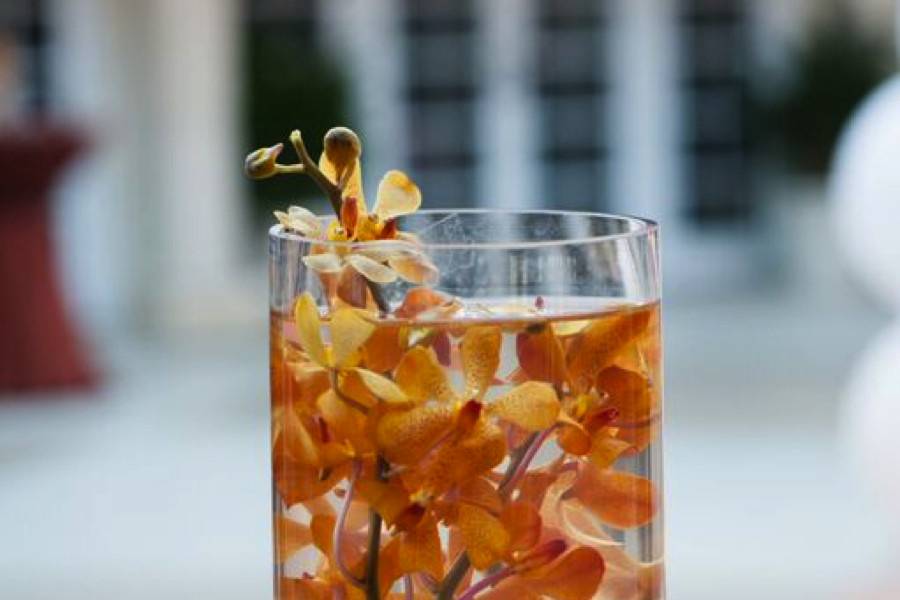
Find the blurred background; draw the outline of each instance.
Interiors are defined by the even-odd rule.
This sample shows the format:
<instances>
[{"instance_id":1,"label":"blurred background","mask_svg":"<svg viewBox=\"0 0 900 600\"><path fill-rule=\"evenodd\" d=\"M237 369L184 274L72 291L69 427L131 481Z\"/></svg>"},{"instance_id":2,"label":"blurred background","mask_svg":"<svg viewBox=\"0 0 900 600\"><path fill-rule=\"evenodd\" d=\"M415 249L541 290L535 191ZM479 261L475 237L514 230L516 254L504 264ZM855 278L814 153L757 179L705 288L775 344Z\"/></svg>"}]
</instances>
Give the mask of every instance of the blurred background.
<instances>
[{"instance_id":1,"label":"blurred background","mask_svg":"<svg viewBox=\"0 0 900 600\"><path fill-rule=\"evenodd\" d=\"M667 507L669 597L676 600L900 598L900 380L900 337L890 319L900 308L900 248L890 228L900 222L900 93L893 80L897 68L895 2L885 0L190 0L2 0L0 13L0 598L266 598L270 593L268 464L266 232L273 208L293 203L324 206L312 187L293 179L250 184L240 177L243 155L301 128L315 153L328 126L346 123L363 135L365 179L370 189L387 168L406 168L420 184L428 207L538 207L620 212L652 217L663 223L667 380Z\"/></svg>"}]
</instances>

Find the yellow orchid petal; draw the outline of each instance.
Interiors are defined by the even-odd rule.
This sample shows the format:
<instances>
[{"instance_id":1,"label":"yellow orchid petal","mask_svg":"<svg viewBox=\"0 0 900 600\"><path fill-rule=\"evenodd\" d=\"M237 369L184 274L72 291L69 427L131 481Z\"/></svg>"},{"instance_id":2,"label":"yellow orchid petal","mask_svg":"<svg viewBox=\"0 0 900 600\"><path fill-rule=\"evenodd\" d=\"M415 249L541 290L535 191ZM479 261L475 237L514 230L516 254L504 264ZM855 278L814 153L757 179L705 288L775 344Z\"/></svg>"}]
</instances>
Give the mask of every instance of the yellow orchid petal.
<instances>
[{"instance_id":1,"label":"yellow orchid petal","mask_svg":"<svg viewBox=\"0 0 900 600\"><path fill-rule=\"evenodd\" d=\"M315 498L328 492L342 479L346 476L347 470L343 467L334 468L326 479L320 479L320 469L302 464L295 459L284 454L274 456L273 473L276 488L285 504L289 506Z\"/></svg>"},{"instance_id":2,"label":"yellow orchid petal","mask_svg":"<svg viewBox=\"0 0 900 600\"><path fill-rule=\"evenodd\" d=\"M286 451L301 464L317 467L321 466L321 457L317 443L313 438L300 418L291 410L287 410L283 416L284 424L282 435Z\"/></svg>"},{"instance_id":3,"label":"yellow orchid petal","mask_svg":"<svg viewBox=\"0 0 900 600\"><path fill-rule=\"evenodd\" d=\"M398 385L385 377L371 371L364 369L356 368L354 370L360 377L364 384L374 396L390 404L399 405L407 404L410 400Z\"/></svg>"},{"instance_id":4,"label":"yellow orchid petal","mask_svg":"<svg viewBox=\"0 0 900 600\"><path fill-rule=\"evenodd\" d=\"M611 436L606 431L602 430L594 435L590 452L590 458L595 467L605 469L612 466L620 456L632 447L630 443L616 437Z\"/></svg>"},{"instance_id":5,"label":"yellow orchid petal","mask_svg":"<svg viewBox=\"0 0 900 600\"><path fill-rule=\"evenodd\" d=\"M542 596L528 586L528 582L524 580L521 576L514 576L503 580L499 584L488 590L478 596L479 600L542 600Z\"/></svg>"},{"instance_id":6,"label":"yellow orchid petal","mask_svg":"<svg viewBox=\"0 0 900 600\"><path fill-rule=\"evenodd\" d=\"M434 398L443 402L456 402L457 397L451 386L446 373L441 367L433 350L422 346L415 346L405 353L396 369L394 379L401 389L411 398L421 402Z\"/></svg>"},{"instance_id":7,"label":"yellow orchid petal","mask_svg":"<svg viewBox=\"0 0 900 600\"><path fill-rule=\"evenodd\" d=\"M659 416L656 416L648 423L635 426L624 424L618 426L619 430L617 434L618 439L628 442L632 447L634 452L642 452L659 437L661 428Z\"/></svg>"},{"instance_id":8,"label":"yellow orchid petal","mask_svg":"<svg viewBox=\"0 0 900 600\"><path fill-rule=\"evenodd\" d=\"M530 381L513 388L510 392L494 401L490 406L490 412L500 418L511 422L529 431L541 431L554 425L559 414L560 404L554 389L550 384L534 381Z\"/></svg>"},{"instance_id":9,"label":"yellow orchid petal","mask_svg":"<svg viewBox=\"0 0 900 600\"><path fill-rule=\"evenodd\" d=\"M519 501L507 504L503 509L499 518L510 536L509 552L518 552L530 549L536 545L540 539L542 527L542 521L537 508L531 503Z\"/></svg>"},{"instance_id":10,"label":"yellow orchid petal","mask_svg":"<svg viewBox=\"0 0 900 600\"><path fill-rule=\"evenodd\" d=\"M445 405L418 406L408 411L393 411L386 414L379 420L376 431L377 443L389 461L404 465L415 464L443 437L452 429L455 416L452 407Z\"/></svg>"},{"instance_id":11,"label":"yellow orchid petal","mask_svg":"<svg viewBox=\"0 0 900 600\"><path fill-rule=\"evenodd\" d=\"M330 153L326 151L321 154L318 167L333 183L338 184L342 178L347 180L341 197L345 198L352 197L357 199L362 214L367 212L366 202L363 192L361 166L360 160ZM346 172L352 169L348 176Z\"/></svg>"},{"instance_id":12,"label":"yellow orchid petal","mask_svg":"<svg viewBox=\"0 0 900 600\"><path fill-rule=\"evenodd\" d=\"M356 490L359 494L369 505L373 509L378 512L389 526L393 526L398 518L410 504L410 495L398 484L366 479L357 481Z\"/></svg>"},{"instance_id":13,"label":"yellow orchid petal","mask_svg":"<svg viewBox=\"0 0 900 600\"><path fill-rule=\"evenodd\" d=\"M391 371L398 365L404 353L400 338L400 327L394 326L383 326L379 325L363 346L364 364L369 370L380 373Z\"/></svg>"},{"instance_id":14,"label":"yellow orchid petal","mask_svg":"<svg viewBox=\"0 0 900 600\"><path fill-rule=\"evenodd\" d=\"M589 320L568 320L566 321L556 321L551 324L555 334L559 337L568 337L579 334L593 322Z\"/></svg>"},{"instance_id":15,"label":"yellow orchid petal","mask_svg":"<svg viewBox=\"0 0 900 600\"><path fill-rule=\"evenodd\" d=\"M333 390L329 390L320 396L317 402L322 417L337 440L346 440L356 450L357 454L362 454L372 449L372 445L367 435L367 420L364 414L339 398Z\"/></svg>"},{"instance_id":16,"label":"yellow orchid petal","mask_svg":"<svg viewBox=\"0 0 900 600\"><path fill-rule=\"evenodd\" d=\"M437 526L433 518L427 517L412 531L402 534L399 553L399 563L402 570L406 573L423 572L438 580L442 579L444 558Z\"/></svg>"},{"instance_id":17,"label":"yellow orchid petal","mask_svg":"<svg viewBox=\"0 0 900 600\"><path fill-rule=\"evenodd\" d=\"M328 366L325 348L321 336L321 322L317 306L311 294L305 292L297 300L294 307L295 328L301 345L313 361L322 366Z\"/></svg>"},{"instance_id":18,"label":"yellow orchid petal","mask_svg":"<svg viewBox=\"0 0 900 600\"><path fill-rule=\"evenodd\" d=\"M382 221L415 212L421 205L421 192L414 182L403 172L396 170L391 170L385 174L378 186L376 203L373 211L378 217Z\"/></svg>"},{"instance_id":19,"label":"yellow orchid petal","mask_svg":"<svg viewBox=\"0 0 900 600\"><path fill-rule=\"evenodd\" d=\"M644 308L623 314L619 313L594 320L579 336L575 337L568 350L568 366L569 374L577 391L585 391L592 386L598 373L614 361L617 354L642 333L649 323L652 313Z\"/></svg>"},{"instance_id":20,"label":"yellow orchid petal","mask_svg":"<svg viewBox=\"0 0 900 600\"><path fill-rule=\"evenodd\" d=\"M502 342L502 333L500 327L494 326L480 326L468 328L460 344L460 349L466 388L463 398L480 400L491 385L500 362L500 350Z\"/></svg>"},{"instance_id":21,"label":"yellow orchid petal","mask_svg":"<svg viewBox=\"0 0 900 600\"><path fill-rule=\"evenodd\" d=\"M332 600L332 586L327 582L321 579L281 577L278 583L276 591L278 600Z\"/></svg>"},{"instance_id":22,"label":"yellow orchid petal","mask_svg":"<svg viewBox=\"0 0 900 600\"><path fill-rule=\"evenodd\" d=\"M298 551L312 542L312 534L309 527L290 518L283 515L277 515L275 525L277 544L277 558L280 563L287 561L290 557Z\"/></svg>"},{"instance_id":23,"label":"yellow orchid petal","mask_svg":"<svg viewBox=\"0 0 900 600\"><path fill-rule=\"evenodd\" d=\"M458 515L458 524L470 561L475 569L484 570L493 565L505 555L509 547L510 537L500 520L481 508L467 504L460 504Z\"/></svg>"},{"instance_id":24,"label":"yellow orchid petal","mask_svg":"<svg viewBox=\"0 0 900 600\"><path fill-rule=\"evenodd\" d=\"M650 522L657 514L660 494L651 480L627 472L608 469L598 469L589 463L583 465L571 493L599 518L602 522L619 529L627 529L641 526Z\"/></svg>"},{"instance_id":25,"label":"yellow orchid petal","mask_svg":"<svg viewBox=\"0 0 900 600\"><path fill-rule=\"evenodd\" d=\"M401 541L401 536L395 536L386 543L381 549L379 556L379 585L381 590L389 590L396 581L404 575L404 571L400 565L400 560L399 553Z\"/></svg>"},{"instance_id":26,"label":"yellow orchid petal","mask_svg":"<svg viewBox=\"0 0 900 600\"><path fill-rule=\"evenodd\" d=\"M362 254L353 253L346 256L344 260L361 274L369 280L375 283L388 284L396 281L398 275L394 270Z\"/></svg>"},{"instance_id":27,"label":"yellow orchid petal","mask_svg":"<svg viewBox=\"0 0 900 600\"><path fill-rule=\"evenodd\" d=\"M364 276L355 269L349 266L340 270L340 274L337 279L335 293L337 297L351 307L364 308L368 305L369 293L367 282Z\"/></svg>"},{"instance_id":28,"label":"yellow orchid petal","mask_svg":"<svg viewBox=\"0 0 900 600\"><path fill-rule=\"evenodd\" d=\"M439 271L435 265L424 255L419 253L412 253L389 258L388 263L391 268L403 279L411 283L418 284L432 285L436 283L439 277Z\"/></svg>"},{"instance_id":29,"label":"yellow orchid petal","mask_svg":"<svg viewBox=\"0 0 900 600\"><path fill-rule=\"evenodd\" d=\"M334 311L330 323L330 328L334 366L339 368L347 366L348 359L356 353L368 339L374 331L376 326L370 321L362 316L357 310L350 308L345 308Z\"/></svg>"},{"instance_id":30,"label":"yellow orchid petal","mask_svg":"<svg viewBox=\"0 0 900 600\"><path fill-rule=\"evenodd\" d=\"M289 385L290 400L292 400L295 406L307 407L314 403L320 394L330 387L328 373L325 369L314 363L291 363L287 365L292 375L293 385Z\"/></svg>"},{"instance_id":31,"label":"yellow orchid petal","mask_svg":"<svg viewBox=\"0 0 900 600\"><path fill-rule=\"evenodd\" d=\"M592 441L590 435L583 425L569 416L565 412L560 412L558 418L560 425L557 436L557 442L564 451L570 454L578 456L586 455L590 451Z\"/></svg>"},{"instance_id":32,"label":"yellow orchid petal","mask_svg":"<svg viewBox=\"0 0 900 600\"><path fill-rule=\"evenodd\" d=\"M549 564L523 574L521 579L537 592L557 600L589 600L593 598L604 577L605 571L605 563L601 554L595 549L581 546L571 549Z\"/></svg>"},{"instance_id":33,"label":"yellow orchid petal","mask_svg":"<svg viewBox=\"0 0 900 600\"><path fill-rule=\"evenodd\" d=\"M429 464L419 467L424 470L419 486L428 493L436 495L449 489L454 485L465 482L488 472L502 462L506 456L506 445L504 433L498 426L479 418L472 427L468 434L443 445L438 449Z\"/></svg>"},{"instance_id":34,"label":"yellow orchid petal","mask_svg":"<svg viewBox=\"0 0 900 600\"><path fill-rule=\"evenodd\" d=\"M338 376L338 388L343 398L348 399L367 408L371 408L377 404L377 399L374 395L364 383L360 374L354 369L348 369L340 372Z\"/></svg>"},{"instance_id":35,"label":"yellow orchid petal","mask_svg":"<svg viewBox=\"0 0 900 600\"><path fill-rule=\"evenodd\" d=\"M460 484L458 491L458 497L459 501L478 506L493 513L499 513L503 508L497 488L489 481L483 477L476 477Z\"/></svg>"},{"instance_id":36,"label":"yellow orchid petal","mask_svg":"<svg viewBox=\"0 0 900 600\"><path fill-rule=\"evenodd\" d=\"M521 369L533 380L544 381L556 384L562 384L567 378L566 362L565 353L561 342L550 325L545 322L537 325L529 327L517 336L516 343L517 355Z\"/></svg>"},{"instance_id":37,"label":"yellow orchid petal","mask_svg":"<svg viewBox=\"0 0 900 600\"><path fill-rule=\"evenodd\" d=\"M653 390L648 379L637 372L621 368L617 366L612 366L605 369L598 374L596 384L598 390L607 394L608 400L604 406L617 409L616 425L623 424L643 424L653 417L656 408Z\"/></svg>"},{"instance_id":38,"label":"yellow orchid petal","mask_svg":"<svg viewBox=\"0 0 900 600\"><path fill-rule=\"evenodd\" d=\"M328 251L323 253L309 255L302 258L302 262L311 269L319 273L337 273L341 271L343 264L342 258L335 254Z\"/></svg>"},{"instance_id":39,"label":"yellow orchid petal","mask_svg":"<svg viewBox=\"0 0 900 600\"><path fill-rule=\"evenodd\" d=\"M453 297L427 287L417 287L409 290L406 294L402 303L394 312L396 318L412 319L424 314L433 314L448 316L459 309L459 305Z\"/></svg>"},{"instance_id":40,"label":"yellow orchid petal","mask_svg":"<svg viewBox=\"0 0 900 600\"><path fill-rule=\"evenodd\" d=\"M335 561L334 550L334 530L337 521L333 515L314 515L310 522L310 526L314 544L333 566ZM342 562L358 577L362 577L364 573L363 548L357 543L346 543L342 544L341 556ZM345 530L343 534L352 539L354 534Z\"/></svg>"}]
</instances>

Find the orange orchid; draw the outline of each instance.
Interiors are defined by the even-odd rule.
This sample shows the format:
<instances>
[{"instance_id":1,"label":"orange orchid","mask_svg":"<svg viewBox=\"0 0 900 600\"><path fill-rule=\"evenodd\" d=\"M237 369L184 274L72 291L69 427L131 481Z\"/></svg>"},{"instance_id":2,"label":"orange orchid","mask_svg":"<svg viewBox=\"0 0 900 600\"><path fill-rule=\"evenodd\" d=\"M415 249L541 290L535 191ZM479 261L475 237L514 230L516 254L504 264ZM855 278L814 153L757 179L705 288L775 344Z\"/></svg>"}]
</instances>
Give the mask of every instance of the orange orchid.
<instances>
[{"instance_id":1,"label":"orange orchid","mask_svg":"<svg viewBox=\"0 0 900 600\"><path fill-rule=\"evenodd\" d=\"M440 275L415 236L398 230L398 219L420 209L421 191L405 173L390 170L382 179L370 210L362 186L360 139L351 130L338 127L327 132L319 161L313 162L298 131L290 136L300 162L280 165L281 144L251 152L244 166L252 178L304 173L320 185L335 213L330 223L297 205L275 214L283 229L313 241L303 263L322 283L319 295L300 293L288 314L272 316L272 439L278 598L297 600L542 600L656 600L663 592L662 559L645 563L633 557L617 531L658 528L661 496L651 473L619 458L642 452L658 438L661 415L658 307L622 305L583 315L556 316L545 298L491 303L460 299L430 287L413 287L395 304L400 281L431 285Z\"/></svg>"}]
</instances>

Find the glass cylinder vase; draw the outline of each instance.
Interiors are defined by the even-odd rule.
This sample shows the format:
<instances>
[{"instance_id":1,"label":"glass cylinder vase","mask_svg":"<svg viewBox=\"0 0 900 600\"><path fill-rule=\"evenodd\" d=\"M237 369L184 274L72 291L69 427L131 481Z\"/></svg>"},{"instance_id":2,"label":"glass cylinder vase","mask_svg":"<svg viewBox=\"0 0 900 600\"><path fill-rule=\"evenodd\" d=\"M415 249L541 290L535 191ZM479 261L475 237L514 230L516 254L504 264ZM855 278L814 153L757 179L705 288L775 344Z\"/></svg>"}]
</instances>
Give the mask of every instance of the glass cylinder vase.
<instances>
[{"instance_id":1,"label":"glass cylinder vase","mask_svg":"<svg viewBox=\"0 0 900 600\"><path fill-rule=\"evenodd\" d=\"M401 219L402 241L350 243L305 238L278 225L270 230L270 325L275 597L280 599L381 598L527 598L645 600L664 598L662 502L662 385L657 224L631 217L569 212L423 211Z\"/></svg>"}]
</instances>

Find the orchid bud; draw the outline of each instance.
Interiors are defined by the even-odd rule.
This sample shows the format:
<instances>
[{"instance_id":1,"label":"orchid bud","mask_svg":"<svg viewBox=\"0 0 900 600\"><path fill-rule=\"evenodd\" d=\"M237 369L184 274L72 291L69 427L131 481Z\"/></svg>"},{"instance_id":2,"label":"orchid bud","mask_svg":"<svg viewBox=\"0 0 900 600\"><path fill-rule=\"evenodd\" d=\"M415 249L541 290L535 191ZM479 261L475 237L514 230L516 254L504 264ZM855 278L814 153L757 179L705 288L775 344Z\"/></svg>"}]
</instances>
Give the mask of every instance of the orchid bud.
<instances>
[{"instance_id":1,"label":"orchid bud","mask_svg":"<svg viewBox=\"0 0 900 600\"><path fill-rule=\"evenodd\" d=\"M259 149L251 153L246 157L244 167L245 174L250 178L258 180L270 178L276 174L278 170L276 161L283 149L284 145L280 143L273 146Z\"/></svg>"},{"instance_id":2,"label":"orchid bud","mask_svg":"<svg viewBox=\"0 0 900 600\"><path fill-rule=\"evenodd\" d=\"M324 151L327 158L339 173L354 163L361 156L361 143L357 134L350 129L345 127L336 127L331 129L325 134L324 141Z\"/></svg>"}]
</instances>

